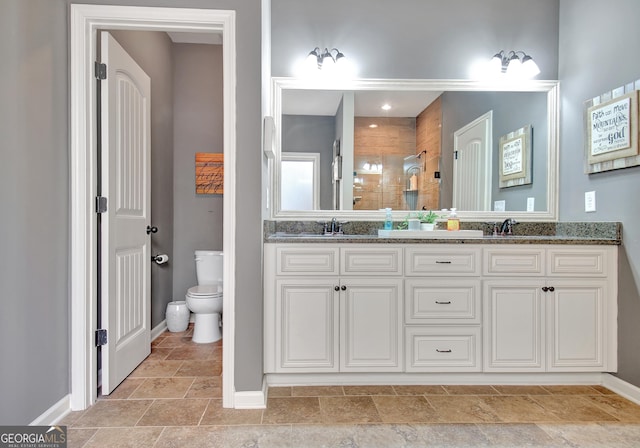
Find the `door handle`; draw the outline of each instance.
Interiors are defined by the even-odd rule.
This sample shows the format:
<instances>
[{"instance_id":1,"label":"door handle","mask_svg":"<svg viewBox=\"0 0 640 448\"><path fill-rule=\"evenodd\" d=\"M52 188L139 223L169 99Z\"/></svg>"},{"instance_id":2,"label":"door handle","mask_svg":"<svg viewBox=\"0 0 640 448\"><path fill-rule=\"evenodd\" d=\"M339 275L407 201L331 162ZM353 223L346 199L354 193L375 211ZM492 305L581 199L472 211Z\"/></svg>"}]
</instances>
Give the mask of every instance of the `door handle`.
<instances>
[{"instance_id":1,"label":"door handle","mask_svg":"<svg viewBox=\"0 0 640 448\"><path fill-rule=\"evenodd\" d=\"M154 226L153 227L148 225L146 228L146 233L149 234L154 233L154 234L158 232L158 228Z\"/></svg>"}]
</instances>

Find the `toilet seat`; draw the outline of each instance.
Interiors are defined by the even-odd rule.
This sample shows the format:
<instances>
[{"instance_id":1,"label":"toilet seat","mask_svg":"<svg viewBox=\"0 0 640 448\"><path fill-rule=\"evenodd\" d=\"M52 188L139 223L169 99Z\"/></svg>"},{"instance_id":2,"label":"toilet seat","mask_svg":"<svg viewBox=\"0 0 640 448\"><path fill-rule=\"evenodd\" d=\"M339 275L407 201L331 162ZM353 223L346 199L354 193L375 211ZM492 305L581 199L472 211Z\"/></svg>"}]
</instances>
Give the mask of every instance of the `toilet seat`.
<instances>
[{"instance_id":1,"label":"toilet seat","mask_svg":"<svg viewBox=\"0 0 640 448\"><path fill-rule=\"evenodd\" d=\"M223 296L223 289L222 285L199 285L189 288L186 295L195 298L200 298L208 297L215 298Z\"/></svg>"}]
</instances>

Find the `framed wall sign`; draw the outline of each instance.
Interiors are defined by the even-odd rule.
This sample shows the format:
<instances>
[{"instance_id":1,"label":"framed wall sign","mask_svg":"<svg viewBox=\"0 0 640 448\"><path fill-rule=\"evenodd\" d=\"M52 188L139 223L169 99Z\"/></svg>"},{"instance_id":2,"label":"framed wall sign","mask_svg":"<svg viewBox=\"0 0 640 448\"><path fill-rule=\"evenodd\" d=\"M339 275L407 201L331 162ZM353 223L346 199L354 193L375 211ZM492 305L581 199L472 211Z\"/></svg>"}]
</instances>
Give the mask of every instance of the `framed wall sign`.
<instances>
[{"instance_id":1,"label":"framed wall sign","mask_svg":"<svg viewBox=\"0 0 640 448\"><path fill-rule=\"evenodd\" d=\"M196 194L224 194L224 159L222 153L196 153L195 158L195 172Z\"/></svg>"},{"instance_id":2,"label":"framed wall sign","mask_svg":"<svg viewBox=\"0 0 640 448\"><path fill-rule=\"evenodd\" d=\"M504 188L528 184L532 184L531 167L531 163L532 157L531 150L532 128L530 124L525 126L499 138L499 187Z\"/></svg>"},{"instance_id":3,"label":"framed wall sign","mask_svg":"<svg viewBox=\"0 0 640 448\"><path fill-rule=\"evenodd\" d=\"M593 173L640 165L640 157L638 151L638 141L639 137L638 120L638 82L619 88L588 101L585 104L585 173Z\"/></svg>"}]
</instances>

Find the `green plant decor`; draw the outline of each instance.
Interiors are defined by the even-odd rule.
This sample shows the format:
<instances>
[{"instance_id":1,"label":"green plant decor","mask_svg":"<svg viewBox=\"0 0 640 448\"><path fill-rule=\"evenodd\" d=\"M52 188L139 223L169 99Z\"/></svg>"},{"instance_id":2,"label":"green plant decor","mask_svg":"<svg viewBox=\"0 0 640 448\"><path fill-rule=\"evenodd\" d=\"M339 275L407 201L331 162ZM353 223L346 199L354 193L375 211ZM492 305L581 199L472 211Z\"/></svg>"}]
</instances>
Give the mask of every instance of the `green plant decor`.
<instances>
[{"instance_id":1,"label":"green plant decor","mask_svg":"<svg viewBox=\"0 0 640 448\"><path fill-rule=\"evenodd\" d=\"M412 219L417 219L422 223L435 224L437 220L444 217L443 215L440 215L431 210L429 212L425 211L413 213L409 213L402 222L399 223L396 228L398 230L404 230L408 229L408 220L414 218Z\"/></svg>"}]
</instances>

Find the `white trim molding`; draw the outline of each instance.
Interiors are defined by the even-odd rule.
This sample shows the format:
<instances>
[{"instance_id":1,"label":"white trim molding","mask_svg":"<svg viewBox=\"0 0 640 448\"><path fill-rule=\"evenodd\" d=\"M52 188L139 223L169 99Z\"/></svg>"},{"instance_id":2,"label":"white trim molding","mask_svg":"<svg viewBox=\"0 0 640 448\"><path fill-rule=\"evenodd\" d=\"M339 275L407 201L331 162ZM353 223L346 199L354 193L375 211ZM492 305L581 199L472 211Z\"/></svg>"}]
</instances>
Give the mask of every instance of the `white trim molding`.
<instances>
[{"instance_id":1,"label":"white trim molding","mask_svg":"<svg viewBox=\"0 0 640 448\"><path fill-rule=\"evenodd\" d=\"M267 401L267 384L266 377L263 381L262 390L258 391L251 391L235 392L235 396L234 401L236 409L265 409Z\"/></svg>"},{"instance_id":2,"label":"white trim molding","mask_svg":"<svg viewBox=\"0 0 640 448\"><path fill-rule=\"evenodd\" d=\"M30 426L48 426L56 424L59 422L67 415L71 412L70 403L70 395L66 395L42 414L30 423Z\"/></svg>"},{"instance_id":3,"label":"white trim molding","mask_svg":"<svg viewBox=\"0 0 640 448\"><path fill-rule=\"evenodd\" d=\"M602 385L607 388L621 396L622 396L640 405L640 388L621 379L611 374L605 373L602 379Z\"/></svg>"},{"instance_id":4,"label":"white trim molding","mask_svg":"<svg viewBox=\"0 0 640 448\"><path fill-rule=\"evenodd\" d=\"M93 345L93 336L96 329L96 298L97 268L94 202L96 194L96 83L93 77L93 68L97 50L97 31L110 29L152 31L214 33L222 35L223 55L223 86L224 154L225 172L236 173L236 11L228 10L121 6L72 4L70 10L70 228L71 354L70 370L71 380L70 409L82 410L93 404L97 397L97 353ZM236 208L235 176L224 176L224 221L223 250L225 254L224 266L223 387L223 407L234 407L235 287L235 230Z\"/></svg>"}]
</instances>

